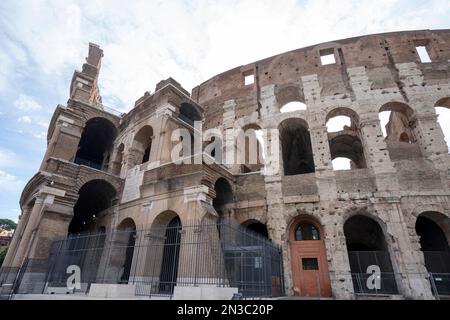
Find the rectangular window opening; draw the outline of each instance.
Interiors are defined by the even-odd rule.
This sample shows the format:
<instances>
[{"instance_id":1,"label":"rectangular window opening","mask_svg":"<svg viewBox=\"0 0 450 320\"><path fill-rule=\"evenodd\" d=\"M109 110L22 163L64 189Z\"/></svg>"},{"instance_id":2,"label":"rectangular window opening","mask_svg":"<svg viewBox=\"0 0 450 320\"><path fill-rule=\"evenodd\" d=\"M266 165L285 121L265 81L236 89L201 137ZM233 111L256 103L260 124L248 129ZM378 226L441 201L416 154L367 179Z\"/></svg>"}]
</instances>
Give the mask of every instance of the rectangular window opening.
<instances>
[{"instance_id":1,"label":"rectangular window opening","mask_svg":"<svg viewBox=\"0 0 450 320\"><path fill-rule=\"evenodd\" d=\"M252 74L248 74L244 76L244 81L245 85L249 85L254 83L254 75Z\"/></svg>"},{"instance_id":2,"label":"rectangular window opening","mask_svg":"<svg viewBox=\"0 0 450 320\"><path fill-rule=\"evenodd\" d=\"M333 47L329 49L320 50L319 52L320 54L321 64L324 65L335 64L336 62L334 51Z\"/></svg>"},{"instance_id":3,"label":"rectangular window opening","mask_svg":"<svg viewBox=\"0 0 450 320\"><path fill-rule=\"evenodd\" d=\"M416 50L419 56L422 63L430 63L431 61L430 57L427 50L426 46L416 46Z\"/></svg>"},{"instance_id":4,"label":"rectangular window opening","mask_svg":"<svg viewBox=\"0 0 450 320\"><path fill-rule=\"evenodd\" d=\"M302 264L303 270L317 270L319 269L318 264L318 259L316 258L302 258Z\"/></svg>"}]
</instances>

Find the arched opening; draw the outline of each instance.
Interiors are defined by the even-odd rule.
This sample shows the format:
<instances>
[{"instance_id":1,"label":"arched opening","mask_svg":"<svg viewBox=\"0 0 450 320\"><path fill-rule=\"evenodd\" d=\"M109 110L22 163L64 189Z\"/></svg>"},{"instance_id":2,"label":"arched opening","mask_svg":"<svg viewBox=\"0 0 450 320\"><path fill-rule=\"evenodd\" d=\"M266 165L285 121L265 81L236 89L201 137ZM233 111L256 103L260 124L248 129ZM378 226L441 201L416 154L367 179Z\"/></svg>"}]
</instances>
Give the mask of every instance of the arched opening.
<instances>
[{"instance_id":1,"label":"arched opening","mask_svg":"<svg viewBox=\"0 0 450 320\"><path fill-rule=\"evenodd\" d=\"M176 215L168 224L165 230L165 239L163 252L162 257L162 262L160 275L159 292L165 294L172 294L177 281L181 236L181 231L182 227L180 218Z\"/></svg>"},{"instance_id":2,"label":"arched opening","mask_svg":"<svg viewBox=\"0 0 450 320\"><path fill-rule=\"evenodd\" d=\"M124 284L128 283L130 276L132 267L134 250L135 246L136 238L136 226L132 218L126 218L119 224L115 238L115 242L118 248L122 248L126 252L122 252L123 256L123 264L121 267L122 272L120 277L119 282Z\"/></svg>"},{"instance_id":3,"label":"arched opening","mask_svg":"<svg viewBox=\"0 0 450 320\"><path fill-rule=\"evenodd\" d=\"M239 131L237 139L237 149L239 162L237 163L241 164L242 173L256 172L261 170L264 162L264 156L263 133L262 129L256 124L252 124L244 127Z\"/></svg>"},{"instance_id":4,"label":"arched opening","mask_svg":"<svg viewBox=\"0 0 450 320\"><path fill-rule=\"evenodd\" d=\"M417 234L420 238L421 251L423 252L426 269L433 276L429 279L433 281L432 287L436 288L439 294L450 294L450 253L448 233L450 230L450 219L441 213L433 212L425 212L418 216L415 227Z\"/></svg>"},{"instance_id":5,"label":"arched opening","mask_svg":"<svg viewBox=\"0 0 450 320\"><path fill-rule=\"evenodd\" d=\"M88 231L93 231L95 228L95 223L98 216L105 210L111 207L117 195L115 188L109 183L103 180L92 180L83 185L78 192L79 197L74 207L74 215L68 229L69 234L75 234Z\"/></svg>"},{"instance_id":6,"label":"arched opening","mask_svg":"<svg viewBox=\"0 0 450 320\"><path fill-rule=\"evenodd\" d=\"M356 293L398 293L397 286L388 248L383 232L379 224L369 217L362 215L355 215L348 219L344 225L344 231L354 289ZM369 266L375 266L379 267L381 274L379 275L380 283L373 287L367 287L368 277L373 274L367 273Z\"/></svg>"},{"instance_id":7,"label":"arched opening","mask_svg":"<svg viewBox=\"0 0 450 320\"><path fill-rule=\"evenodd\" d=\"M359 131L359 117L357 113L353 110L349 108L339 107L332 110L327 114L326 121L327 132L330 133L344 131L352 131L356 133Z\"/></svg>"},{"instance_id":8,"label":"arched opening","mask_svg":"<svg viewBox=\"0 0 450 320\"><path fill-rule=\"evenodd\" d=\"M336 159L342 158L350 160L350 169L358 169L367 167L366 162L364 155L362 144L358 136L347 134L340 134L332 138L329 142L331 157L333 161ZM339 162L333 162L333 170L344 170L347 168L344 165L343 160L339 160ZM342 167L339 165L343 165Z\"/></svg>"},{"instance_id":9,"label":"arched opening","mask_svg":"<svg viewBox=\"0 0 450 320\"><path fill-rule=\"evenodd\" d=\"M307 124L303 119L291 118L282 122L279 127L283 161L284 175L293 175L311 173L315 172L315 168L311 143L310 135Z\"/></svg>"},{"instance_id":10,"label":"arched opening","mask_svg":"<svg viewBox=\"0 0 450 320\"><path fill-rule=\"evenodd\" d=\"M121 172L123 159L124 149L124 145L125 144L121 143L118 148L117 151L116 156L113 163L113 174L117 175L119 176Z\"/></svg>"},{"instance_id":11,"label":"arched opening","mask_svg":"<svg viewBox=\"0 0 450 320\"><path fill-rule=\"evenodd\" d=\"M245 228L263 237L268 239L269 237L267 226L264 224L255 220L250 220L242 224Z\"/></svg>"},{"instance_id":12,"label":"arched opening","mask_svg":"<svg viewBox=\"0 0 450 320\"><path fill-rule=\"evenodd\" d=\"M231 186L228 181L224 178L219 178L216 182L214 186L214 190L216 194L215 198L213 200L213 206L214 208L221 218L226 218L223 216L227 213L226 206L234 202L233 192Z\"/></svg>"},{"instance_id":13,"label":"arched opening","mask_svg":"<svg viewBox=\"0 0 450 320\"><path fill-rule=\"evenodd\" d=\"M280 108L280 112L282 113L298 111L307 110L306 104L303 103L299 101L293 101L287 103Z\"/></svg>"},{"instance_id":14,"label":"arched opening","mask_svg":"<svg viewBox=\"0 0 450 320\"><path fill-rule=\"evenodd\" d=\"M295 85L287 85L283 86L277 86L275 92L276 99L281 113L297 111L308 109L307 108L304 102L304 97L301 88Z\"/></svg>"},{"instance_id":15,"label":"arched opening","mask_svg":"<svg viewBox=\"0 0 450 320\"><path fill-rule=\"evenodd\" d=\"M405 104L400 102L390 102L385 104L380 108L379 112L379 116L382 129L383 135L387 140L394 141L399 141L402 133L408 135L410 141L415 142L416 140L414 134L413 129L410 122L414 114L414 112L412 108Z\"/></svg>"},{"instance_id":16,"label":"arched opening","mask_svg":"<svg viewBox=\"0 0 450 320\"><path fill-rule=\"evenodd\" d=\"M351 170L352 168L352 160L348 158L344 157L337 157L332 160L332 166L334 171L341 170Z\"/></svg>"},{"instance_id":17,"label":"arched opening","mask_svg":"<svg viewBox=\"0 0 450 320\"><path fill-rule=\"evenodd\" d=\"M194 106L188 103L182 103L180 106L179 110L180 114L179 115L180 119L187 123L188 124L193 127L195 121L199 121L203 120L201 115Z\"/></svg>"},{"instance_id":18,"label":"arched opening","mask_svg":"<svg viewBox=\"0 0 450 320\"><path fill-rule=\"evenodd\" d=\"M402 142L411 143L410 139L407 133L405 132L401 133L401 134L399 138L399 141Z\"/></svg>"},{"instance_id":19,"label":"arched opening","mask_svg":"<svg viewBox=\"0 0 450 320\"><path fill-rule=\"evenodd\" d=\"M356 112L348 108L340 107L332 110L327 114L326 123L333 168L333 170L349 170L363 168L367 168L360 136L359 121L359 117Z\"/></svg>"},{"instance_id":20,"label":"arched opening","mask_svg":"<svg viewBox=\"0 0 450 320\"><path fill-rule=\"evenodd\" d=\"M152 144L153 134L153 128L147 125L141 128L137 133L134 138L132 151L131 151L134 157L134 165L139 165L147 162L150 160L150 156Z\"/></svg>"},{"instance_id":21,"label":"arched opening","mask_svg":"<svg viewBox=\"0 0 450 320\"><path fill-rule=\"evenodd\" d=\"M435 110L438 115L438 122L443 132L446 143L450 154L450 97L445 98L441 99L435 104Z\"/></svg>"},{"instance_id":22,"label":"arched opening","mask_svg":"<svg viewBox=\"0 0 450 320\"><path fill-rule=\"evenodd\" d=\"M291 254L292 273L294 294L298 296L305 296L316 297L320 296L327 297L331 296L331 283L329 275L328 264L325 245L323 238L323 228L318 222L311 218L306 216L301 216L292 222L289 232L289 239Z\"/></svg>"},{"instance_id":23,"label":"arched opening","mask_svg":"<svg viewBox=\"0 0 450 320\"><path fill-rule=\"evenodd\" d=\"M97 169L106 171L108 168L110 154L113 142L117 133L115 126L107 119L96 117L98 118L93 118L87 121L82 133L75 158L74 163L84 165Z\"/></svg>"},{"instance_id":24,"label":"arched opening","mask_svg":"<svg viewBox=\"0 0 450 320\"><path fill-rule=\"evenodd\" d=\"M414 112L412 108L403 103L397 102L391 102L382 106L379 111L379 116L381 128L385 139L391 160L396 161L414 158L420 158L422 155L421 149L416 137L419 134L413 123Z\"/></svg>"}]
</instances>

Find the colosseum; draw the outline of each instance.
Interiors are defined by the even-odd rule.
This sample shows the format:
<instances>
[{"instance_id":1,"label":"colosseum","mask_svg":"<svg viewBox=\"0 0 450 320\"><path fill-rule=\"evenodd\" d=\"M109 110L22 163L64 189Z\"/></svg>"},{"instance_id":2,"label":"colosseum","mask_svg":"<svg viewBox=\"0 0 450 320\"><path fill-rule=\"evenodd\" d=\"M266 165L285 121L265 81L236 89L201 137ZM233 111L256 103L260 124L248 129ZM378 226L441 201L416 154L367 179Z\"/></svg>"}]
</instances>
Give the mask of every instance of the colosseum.
<instances>
[{"instance_id":1,"label":"colosseum","mask_svg":"<svg viewBox=\"0 0 450 320\"><path fill-rule=\"evenodd\" d=\"M450 30L421 30L370 35L324 43L291 51L235 68L217 75L188 91L172 78L160 81L153 92L146 92L127 113L119 113L103 105L98 86L103 50L92 42L81 71L74 71L67 104L57 106L48 129L46 152L38 171L26 185L20 199L22 215L3 266L0 280L2 293L9 291L9 296L32 294L73 294L79 297L128 298L166 297L178 299L218 299L295 296L340 299L442 299L450 295L450 157L435 107L450 107ZM344 157L349 165L345 169L333 167L333 160ZM338 131L326 126L336 118L345 120ZM389 112L387 126L381 125L379 114Z\"/></svg>"}]
</instances>

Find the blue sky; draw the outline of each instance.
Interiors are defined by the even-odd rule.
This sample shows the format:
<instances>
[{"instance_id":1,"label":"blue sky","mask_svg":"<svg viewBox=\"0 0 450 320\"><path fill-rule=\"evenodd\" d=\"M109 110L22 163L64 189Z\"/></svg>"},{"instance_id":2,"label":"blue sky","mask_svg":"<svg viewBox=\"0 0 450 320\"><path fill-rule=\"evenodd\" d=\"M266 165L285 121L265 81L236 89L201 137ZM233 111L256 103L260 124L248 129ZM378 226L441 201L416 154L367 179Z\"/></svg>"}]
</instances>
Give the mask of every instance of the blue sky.
<instances>
[{"instance_id":1,"label":"blue sky","mask_svg":"<svg viewBox=\"0 0 450 320\"><path fill-rule=\"evenodd\" d=\"M48 123L57 104L65 104L68 97L70 80L74 69L80 69L86 55L89 42L98 43L105 52L100 79L100 88L104 103L109 107L126 112L145 91L152 91L159 80L172 76L188 90L212 76L228 69L279 53L317 43L366 34L393 31L419 29L441 29L450 27L450 2L445 0L415 1L378 0L334 1L325 0L303 1L266 1L262 0L222 1L99 1L95 0L79 1L49 1L1 0L0 5L0 217L16 220L20 212L18 203L22 187L37 171L46 148L46 134Z\"/></svg>"}]
</instances>

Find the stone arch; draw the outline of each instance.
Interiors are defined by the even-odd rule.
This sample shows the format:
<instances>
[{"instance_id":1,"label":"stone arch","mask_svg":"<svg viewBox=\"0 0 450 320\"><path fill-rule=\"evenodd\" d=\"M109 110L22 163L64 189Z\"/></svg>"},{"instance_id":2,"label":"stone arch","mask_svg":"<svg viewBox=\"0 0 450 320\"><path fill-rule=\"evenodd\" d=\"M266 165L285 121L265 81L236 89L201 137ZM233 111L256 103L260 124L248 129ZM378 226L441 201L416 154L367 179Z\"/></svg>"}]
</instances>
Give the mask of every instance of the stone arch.
<instances>
[{"instance_id":1,"label":"stone arch","mask_svg":"<svg viewBox=\"0 0 450 320\"><path fill-rule=\"evenodd\" d=\"M213 206L214 208L221 218L225 218L231 216L232 211L229 207L233 205L234 201L234 193L232 185L227 179L221 177L216 180L214 184L215 197L213 199Z\"/></svg>"},{"instance_id":2,"label":"stone arch","mask_svg":"<svg viewBox=\"0 0 450 320\"><path fill-rule=\"evenodd\" d=\"M104 174L100 173L92 174L92 172L87 173L79 175L76 180L76 183L73 189L74 192L79 193L79 191L83 185L91 181L96 180L103 180L107 182L113 186L115 190L117 195L119 195L122 189L122 185L120 181L116 178L109 175Z\"/></svg>"},{"instance_id":3,"label":"stone arch","mask_svg":"<svg viewBox=\"0 0 450 320\"><path fill-rule=\"evenodd\" d=\"M331 285L325 241L326 237L322 223L314 216L306 214L299 214L291 219L287 229L287 238L289 243L293 289L295 295L304 296L321 296L332 297Z\"/></svg>"},{"instance_id":4,"label":"stone arch","mask_svg":"<svg viewBox=\"0 0 450 320\"><path fill-rule=\"evenodd\" d=\"M275 92L276 99L278 108L281 112L287 112L282 110L290 105L295 108L291 111L302 110L307 110L307 106L306 106L303 93L300 87L297 85L288 84L283 86L277 86Z\"/></svg>"},{"instance_id":5,"label":"stone arch","mask_svg":"<svg viewBox=\"0 0 450 320\"><path fill-rule=\"evenodd\" d=\"M180 217L176 212L169 210L165 210L157 215L153 221L150 230L150 245L147 250L147 259L152 262L152 276L158 279L158 293L170 294L173 293L174 288L179 272L178 267L180 256L180 245L182 241L183 225Z\"/></svg>"},{"instance_id":6,"label":"stone arch","mask_svg":"<svg viewBox=\"0 0 450 320\"><path fill-rule=\"evenodd\" d=\"M325 120L325 124L331 119L338 116L345 116L350 118L352 123L353 124L355 124L355 128L359 126L360 118L358 112L351 107L347 106L345 107L339 106L335 106L327 110L327 112ZM353 125L349 126L353 129Z\"/></svg>"},{"instance_id":7,"label":"stone arch","mask_svg":"<svg viewBox=\"0 0 450 320\"><path fill-rule=\"evenodd\" d=\"M247 220L240 224L245 228L248 229L264 237L265 238L269 238L269 233L266 224L257 219L252 218Z\"/></svg>"},{"instance_id":8,"label":"stone arch","mask_svg":"<svg viewBox=\"0 0 450 320\"><path fill-rule=\"evenodd\" d=\"M363 145L361 141L357 135L345 134L337 135L329 140L330 151L331 155L331 159L334 160L337 158L346 158L350 160L350 169L354 169L367 168L367 166L364 154Z\"/></svg>"},{"instance_id":9,"label":"stone arch","mask_svg":"<svg viewBox=\"0 0 450 320\"><path fill-rule=\"evenodd\" d=\"M120 143L116 150L116 151L115 157L113 161L113 165L112 172L119 177L122 169L122 164L125 157L124 158L125 146L123 142L121 143Z\"/></svg>"},{"instance_id":10,"label":"stone arch","mask_svg":"<svg viewBox=\"0 0 450 320\"><path fill-rule=\"evenodd\" d=\"M386 225L380 218L376 217L372 214L361 209L347 214L342 226L345 238L351 274L352 274L353 286L356 293L367 293L367 290L373 290L373 293L388 293L393 294L398 293L398 288L401 280L397 278L395 270L397 270L395 257L393 253L393 247L392 240L386 230ZM383 279L379 287L370 289L365 286L365 279L367 272L367 268L372 265L379 266Z\"/></svg>"},{"instance_id":11,"label":"stone arch","mask_svg":"<svg viewBox=\"0 0 450 320\"><path fill-rule=\"evenodd\" d=\"M73 209L73 216L68 228L68 234L74 234L94 230L97 217L100 213L112 207L117 196L117 190L108 181L101 179L93 179L83 184L78 191L78 198Z\"/></svg>"},{"instance_id":12,"label":"stone arch","mask_svg":"<svg viewBox=\"0 0 450 320\"><path fill-rule=\"evenodd\" d=\"M114 236L114 242L117 248L121 251L116 253L122 255L114 260L122 261L119 265L121 268L119 283L128 283L130 278L133 264L133 260L135 247L137 236L137 229L135 221L130 217L126 217L118 224L117 229Z\"/></svg>"},{"instance_id":13,"label":"stone arch","mask_svg":"<svg viewBox=\"0 0 450 320\"><path fill-rule=\"evenodd\" d=\"M444 138L450 153L450 135L449 137L450 129L450 97L446 97L439 99L434 105L434 110L438 117L437 118L437 126L441 128L443 135L444 133Z\"/></svg>"},{"instance_id":14,"label":"stone arch","mask_svg":"<svg viewBox=\"0 0 450 320\"><path fill-rule=\"evenodd\" d=\"M315 172L315 168L312 147L308 124L306 121L300 118L288 118L280 123L278 127L280 135L281 147L281 158L283 166L284 175L295 175Z\"/></svg>"},{"instance_id":15,"label":"stone arch","mask_svg":"<svg viewBox=\"0 0 450 320\"><path fill-rule=\"evenodd\" d=\"M236 139L238 164L242 165L241 166L241 172L244 173L259 171L261 170L264 162L263 153L264 148L261 141L263 132L261 128L258 124L254 123L249 123L242 127L238 132Z\"/></svg>"},{"instance_id":16,"label":"stone arch","mask_svg":"<svg viewBox=\"0 0 450 320\"><path fill-rule=\"evenodd\" d=\"M109 163L114 140L117 136L118 130L116 126L108 119L101 117L93 117L86 122L84 126L75 156L74 161L77 164L85 165L97 169L107 171Z\"/></svg>"},{"instance_id":17,"label":"stone arch","mask_svg":"<svg viewBox=\"0 0 450 320\"><path fill-rule=\"evenodd\" d=\"M383 133L387 141L393 142L412 143L417 143L415 129L412 124L415 116L415 111L408 105L402 102L395 101L391 101L384 104L380 107L379 111L379 115L380 121L386 121L382 119L384 118L383 113L387 116L389 113L389 118L385 126ZM407 136L407 140L405 136Z\"/></svg>"},{"instance_id":18,"label":"stone arch","mask_svg":"<svg viewBox=\"0 0 450 320\"><path fill-rule=\"evenodd\" d=\"M439 100L438 99L434 105L436 107L441 107L450 108L450 97L446 97L448 96L441 98Z\"/></svg>"},{"instance_id":19,"label":"stone arch","mask_svg":"<svg viewBox=\"0 0 450 320\"><path fill-rule=\"evenodd\" d=\"M153 143L154 133L153 127L147 124L139 128L139 129L136 133L133 138L132 147L130 151L134 160L133 166L142 164L150 161L151 152Z\"/></svg>"}]
</instances>

